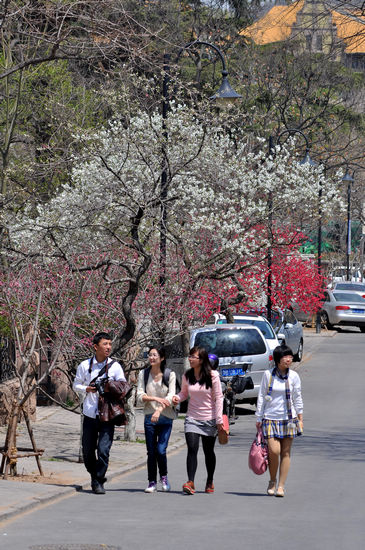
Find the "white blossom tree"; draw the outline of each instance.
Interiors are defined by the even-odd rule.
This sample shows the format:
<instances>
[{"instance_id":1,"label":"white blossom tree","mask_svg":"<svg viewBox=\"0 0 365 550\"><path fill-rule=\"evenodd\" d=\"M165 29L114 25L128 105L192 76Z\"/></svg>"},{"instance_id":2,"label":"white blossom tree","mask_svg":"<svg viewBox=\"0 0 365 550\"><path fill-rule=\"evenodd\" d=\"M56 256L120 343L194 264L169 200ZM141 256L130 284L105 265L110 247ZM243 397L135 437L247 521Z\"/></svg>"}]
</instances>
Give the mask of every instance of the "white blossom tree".
<instances>
[{"instance_id":1,"label":"white blossom tree","mask_svg":"<svg viewBox=\"0 0 365 550\"><path fill-rule=\"evenodd\" d=\"M161 207L167 208L167 265L172 275L178 266L184 266L192 289L197 289L197 282L215 279L233 279L237 272L258 261L264 261L266 252L271 245L271 236L267 221L269 217L279 224L293 224L296 218L308 223L318 216L319 188L322 192L321 210L323 215L341 205L335 182L326 180L322 170L298 163L287 149L276 148L274 156L267 156L264 152L254 153L235 135L227 134L218 118L210 124L189 107L175 106L167 118L167 133L163 132L160 113L142 113L128 120L115 118L103 132L79 136L83 156L75 160L72 183L65 185L60 193L46 205L37 205L36 216L31 206L4 220L8 229L11 251L25 255L58 257L76 272L100 270L105 281L111 285L118 285L123 296L122 306L126 321L120 335L119 348L123 348L135 333L134 305L144 279L152 266L158 266L159 240L161 229ZM161 195L161 173L167 171L167 198ZM166 288L172 289L177 280L173 276Z\"/></svg>"}]
</instances>

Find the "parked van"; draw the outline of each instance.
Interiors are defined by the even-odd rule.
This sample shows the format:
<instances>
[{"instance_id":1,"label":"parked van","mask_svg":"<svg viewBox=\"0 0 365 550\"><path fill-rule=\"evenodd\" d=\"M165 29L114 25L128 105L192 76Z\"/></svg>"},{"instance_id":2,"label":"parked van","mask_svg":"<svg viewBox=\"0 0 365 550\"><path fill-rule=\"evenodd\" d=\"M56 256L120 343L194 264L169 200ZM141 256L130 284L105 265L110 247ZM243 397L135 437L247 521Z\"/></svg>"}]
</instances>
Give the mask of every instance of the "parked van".
<instances>
[{"instance_id":1,"label":"parked van","mask_svg":"<svg viewBox=\"0 0 365 550\"><path fill-rule=\"evenodd\" d=\"M210 325L192 330L190 337L190 347L197 346L204 347L208 352L217 355L219 359L219 372L223 379L227 380L238 374L244 376L250 376L254 384L254 389L245 391L244 393L237 395L237 402L248 402L254 404L256 403L259 389L264 371L274 366L273 362L273 358L267 342L262 333L257 327L250 325L225 324L223 325Z\"/></svg>"}]
</instances>

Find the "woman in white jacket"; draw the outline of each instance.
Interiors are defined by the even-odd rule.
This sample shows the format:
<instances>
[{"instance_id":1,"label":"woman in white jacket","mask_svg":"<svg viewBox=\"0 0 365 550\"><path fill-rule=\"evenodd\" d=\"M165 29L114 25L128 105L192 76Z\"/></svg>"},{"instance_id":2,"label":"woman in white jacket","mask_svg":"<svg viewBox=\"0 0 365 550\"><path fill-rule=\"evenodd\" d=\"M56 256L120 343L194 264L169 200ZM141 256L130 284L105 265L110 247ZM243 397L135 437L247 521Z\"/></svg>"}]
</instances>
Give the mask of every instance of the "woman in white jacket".
<instances>
[{"instance_id":1,"label":"woman in white jacket","mask_svg":"<svg viewBox=\"0 0 365 550\"><path fill-rule=\"evenodd\" d=\"M278 346L273 353L275 365L274 369L265 371L259 391L256 414L257 420L256 425L257 429L262 428L263 434L268 443L270 480L267 490L269 496L284 497L284 488L290 465L290 455L293 438L303 433L303 404L301 392L301 382L298 374L290 369L293 359L293 353L290 347L284 346ZM279 470L279 479L277 489L276 488L278 468Z\"/></svg>"},{"instance_id":2,"label":"woman in white jacket","mask_svg":"<svg viewBox=\"0 0 365 550\"><path fill-rule=\"evenodd\" d=\"M166 367L166 354L164 348L155 346L150 348L148 356L150 366L140 371L138 380L137 395L138 402L144 404L144 424L147 453L147 464L149 484L145 490L146 493L153 493L157 491L157 470L159 470L161 487L162 491L170 491L171 487L167 475L167 461L166 452L172 428L173 420L176 416L171 404L172 398L176 391L176 375ZM164 374L168 375L167 380Z\"/></svg>"}]
</instances>

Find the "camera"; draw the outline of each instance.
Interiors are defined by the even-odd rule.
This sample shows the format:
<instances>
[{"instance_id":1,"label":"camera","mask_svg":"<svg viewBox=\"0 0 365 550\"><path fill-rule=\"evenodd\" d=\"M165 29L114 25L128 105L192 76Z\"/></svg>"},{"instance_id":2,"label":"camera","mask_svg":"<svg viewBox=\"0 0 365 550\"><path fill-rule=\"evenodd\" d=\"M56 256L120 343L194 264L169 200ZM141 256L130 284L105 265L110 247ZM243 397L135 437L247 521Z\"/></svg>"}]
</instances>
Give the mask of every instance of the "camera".
<instances>
[{"instance_id":1,"label":"camera","mask_svg":"<svg viewBox=\"0 0 365 550\"><path fill-rule=\"evenodd\" d=\"M107 379L105 378L101 378L96 380L95 379L94 385L98 392L100 396L103 396L105 393L105 385L107 381Z\"/></svg>"}]
</instances>

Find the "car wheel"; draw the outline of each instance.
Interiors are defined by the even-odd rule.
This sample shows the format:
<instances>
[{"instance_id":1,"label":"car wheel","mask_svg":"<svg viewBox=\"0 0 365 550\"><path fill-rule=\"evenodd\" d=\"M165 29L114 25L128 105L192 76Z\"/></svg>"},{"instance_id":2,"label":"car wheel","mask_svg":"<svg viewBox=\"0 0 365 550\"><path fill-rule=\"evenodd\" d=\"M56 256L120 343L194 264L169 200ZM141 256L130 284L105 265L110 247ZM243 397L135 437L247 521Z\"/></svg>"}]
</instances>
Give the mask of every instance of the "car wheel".
<instances>
[{"instance_id":1,"label":"car wheel","mask_svg":"<svg viewBox=\"0 0 365 550\"><path fill-rule=\"evenodd\" d=\"M326 325L327 329L331 330L332 328L333 330L333 325L330 323L328 315L326 312L322 312L321 315L321 317L322 323Z\"/></svg>"},{"instance_id":2,"label":"car wheel","mask_svg":"<svg viewBox=\"0 0 365 550\"><path fill-rule=\"evenodd\" d=\"M298 349L297 353L293 356L293 361L295 362L299 362L302 360L303 354L303 340L301 339Z\"/></svg>"}]
</instances>

